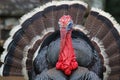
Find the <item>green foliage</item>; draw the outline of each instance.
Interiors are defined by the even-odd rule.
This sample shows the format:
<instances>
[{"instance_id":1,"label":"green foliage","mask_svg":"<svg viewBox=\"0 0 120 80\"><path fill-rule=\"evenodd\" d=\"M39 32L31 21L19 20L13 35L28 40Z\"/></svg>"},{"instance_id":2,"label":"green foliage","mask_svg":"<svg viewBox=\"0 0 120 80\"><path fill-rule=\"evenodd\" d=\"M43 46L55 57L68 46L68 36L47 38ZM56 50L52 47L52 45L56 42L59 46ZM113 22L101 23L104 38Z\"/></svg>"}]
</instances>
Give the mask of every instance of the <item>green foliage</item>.
<instances>
[{"instance_id":1,"label":"green foliage","mask_svg":"<svg viewBox=\"0 0 120 80\"><path fill-rule=\"evenodd\" d=\"M114 16L119 23L120 23L120 0L106 0L106 6L105 10Z\"/></svg>"}]
</instances>

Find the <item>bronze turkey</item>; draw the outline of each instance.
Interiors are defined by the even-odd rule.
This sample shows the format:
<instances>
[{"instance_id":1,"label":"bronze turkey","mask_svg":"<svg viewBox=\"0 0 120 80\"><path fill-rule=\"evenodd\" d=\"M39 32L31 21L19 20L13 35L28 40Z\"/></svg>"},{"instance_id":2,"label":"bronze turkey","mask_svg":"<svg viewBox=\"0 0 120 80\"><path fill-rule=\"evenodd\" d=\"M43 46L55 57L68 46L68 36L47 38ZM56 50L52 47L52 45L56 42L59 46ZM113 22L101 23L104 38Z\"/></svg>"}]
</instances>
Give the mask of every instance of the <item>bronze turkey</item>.
<instances>
[{"instance_id":1,"label":"bronze turkey","mask_svg":"<svg viewBox=\"0 0 120 80\"><path fill-rule=\"evenodd\" d=\"M99 9L95 8L93 8L89 9L87 4L83 2L79 1L52 1L41 6L30 12L22 17L20 21L20 24L16 26L12 29L10 33L10 37L6 41L3 46L5 50L1 56L1 62L3 63L0 69L0 72L1 76L24 76L26 80L120 80L120 26L111 15Z\"/></svg>"}]
</instances>

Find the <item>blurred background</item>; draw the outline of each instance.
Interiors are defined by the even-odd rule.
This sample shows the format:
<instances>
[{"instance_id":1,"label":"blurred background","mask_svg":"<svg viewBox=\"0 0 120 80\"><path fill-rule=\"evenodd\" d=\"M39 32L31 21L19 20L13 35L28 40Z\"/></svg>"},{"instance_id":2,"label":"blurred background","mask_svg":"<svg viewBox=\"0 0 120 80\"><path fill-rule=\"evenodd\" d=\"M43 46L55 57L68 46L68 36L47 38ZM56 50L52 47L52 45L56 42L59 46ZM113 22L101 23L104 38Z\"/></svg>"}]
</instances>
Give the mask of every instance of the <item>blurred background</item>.
<instances>
[{"instance_id":1,"label":"blurred background","mask_svg":"<svg viewBox=\"0 0 120 80\"><path fill-rule=\"evenodd\" d=\"M50 0L0 0L0 54L3 52L3 48L2 47L4 42L9 36L8 34L12 27L18 24L19 24L19 20L21 16L27 13L37 7L40 6L49 1L52 1ZM117 21L118 22L120 23L120 0L82 0L84 1L90 5L90 7L95 7L105 10L105 11L110 13ZM15 77L17 78L10 77L4 78L6 77L2 78L4 77L0 77L0 80L23 80L23 78ZM59 0L54 0L57 1L61 1Z\"/></svg>"}]
</instances>

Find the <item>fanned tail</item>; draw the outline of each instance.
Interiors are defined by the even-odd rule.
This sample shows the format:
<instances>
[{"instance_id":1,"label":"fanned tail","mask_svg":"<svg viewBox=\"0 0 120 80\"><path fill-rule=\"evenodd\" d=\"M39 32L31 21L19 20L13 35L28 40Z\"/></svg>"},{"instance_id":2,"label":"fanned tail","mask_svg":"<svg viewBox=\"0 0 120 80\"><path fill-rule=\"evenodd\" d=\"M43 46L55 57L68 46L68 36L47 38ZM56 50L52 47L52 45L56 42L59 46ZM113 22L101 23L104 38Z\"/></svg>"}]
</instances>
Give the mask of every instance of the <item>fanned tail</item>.
<instances>
[{"instance_id":1,"label":"fanned tail","mask_svg":"<svg viewBox=\"0 0 120 80\"><path fill-rule=\"evenodd\" d=\"M12 29L10 33L10 37L6 41L3 46L5 50L1 56L1 62L3 63L1 67L0 68L0 75L5 76L25 76L26 80L28 80L32 73L34 60L38 54L40 50L51 42L54 41L57 36L54 32L59 31L58 22L59 18L64 15L69 15L73 18L74 26L73 30L78 30L86 34L93 44L92 44L94 47L97 53L99 53L100 58L103 63L103 64L106 69L104 73L104 80L119 80L120 76L120 26L114 19L111 15L101 10L94 8L93 8L89 11L88 7L89 6L85 3L80 1L52 1L41 6L30 12L22 17L20 21L20 24ZM88 10L89 14L85 20L85 17L86 13Z\"/></svg>"},{"instance_id":2,"label":"fanned tail","mask_svg":"<svg viewBox=\"0 0 120 80\"><path fill-rule=\"evenodd\" d=\"M119 75L120 77L119 73L120 67L120 26L111 15L99 9L93 8L92 8L88 17L85 23L85 28L88 32L88 34L87 34L91 40L92 41L97 44L93 47L96 47L96 49L100 54L101 55L103 56L103 60L102 60L106 69L106 71L104 73L104 80L119 80Z\"/></svg>"}]
</instances>

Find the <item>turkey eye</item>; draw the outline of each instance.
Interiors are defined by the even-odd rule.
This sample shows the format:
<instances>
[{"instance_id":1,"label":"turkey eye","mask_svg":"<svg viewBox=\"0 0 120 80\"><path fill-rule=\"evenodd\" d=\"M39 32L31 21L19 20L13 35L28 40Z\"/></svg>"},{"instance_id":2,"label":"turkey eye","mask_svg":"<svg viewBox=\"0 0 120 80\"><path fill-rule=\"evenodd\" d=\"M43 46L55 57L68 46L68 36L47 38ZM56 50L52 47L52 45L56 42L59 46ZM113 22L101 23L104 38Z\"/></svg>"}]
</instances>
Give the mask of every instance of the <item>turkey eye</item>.
<instances>
[{"instance_id":1,"label":"turkey eye","mask_svg":"<svg viewBox=\"0 0 120 80\"><path fill-rule=\"evenodd\" d=\"M68 23L67 29L68 27L68 31L69 30L72 28L73 24L71 21Z\"/></svg>"},{"instance_id":2,"label":"turkey eye","mask_svg":"<svg viewBox=\"0 0 120 80\"><path fill-rule=\"evenodd\" d=\"M70 24L69 22L68 27L71 28L73 24L71 22Z\"/></svg>"}]
</instances>

